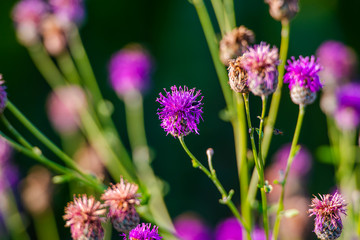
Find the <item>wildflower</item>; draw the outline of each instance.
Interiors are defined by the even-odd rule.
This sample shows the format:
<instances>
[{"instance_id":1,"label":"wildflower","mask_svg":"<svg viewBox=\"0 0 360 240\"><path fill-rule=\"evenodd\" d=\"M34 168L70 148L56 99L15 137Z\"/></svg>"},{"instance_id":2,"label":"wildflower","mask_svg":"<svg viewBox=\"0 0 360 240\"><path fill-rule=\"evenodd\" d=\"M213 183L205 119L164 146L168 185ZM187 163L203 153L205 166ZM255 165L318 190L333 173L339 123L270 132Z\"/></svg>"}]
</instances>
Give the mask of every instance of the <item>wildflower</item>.
<instances>
[{"instance_id":1,"label":"wildflower","mask_svg":"<svg viewBox=\"0 0 360 240\"><path fill-rule=\"evenodd\" d=\"M6 87L3 85L4 83L3 77L1 73L0 75L0 114L2 114L6 107L7 101L8 100L7 97Z\"/></svg>"},{"instance_id":2,"label":"wildflower","mask_svg":"<svg viewBox=\"0 0 360 240\"><path fill-rule=\"evenodd\" d=\"M343 227L341 217L340 215L342 214L346 215L346 205L347 205L341 195L337 192L333 195L328 194L324 195L319 195L320 199L314 196L311 203L310 208L308 212L311 216L315 215L315 226L314 231L319 239L336 239L340 237Z\"/></svg>"},{"instance_id":3,"label":"wildflower","mask_svg":"<svg viewBox=\"0 0 360 240\"><path fill-rule=\"evenodd\" d=\"M9 188L15 188L18 182L19 178L19 174L18 169L14 166L10 160L12 153L12 149L7 141L2 137L0 137L0 195L4 194L5 190Z\"/></svg>"},{"instance_id":4,"label":"wildflower","mask_svg":"<svg viewBox=\"0 0 360 240\"><path fill-rule=\"evenodd\" d=\"M336 95L337 101L337 107L334 113L334 116L337 124L341 129L346 130L354 130L359 126L360 122L360 83L352 83L345 85L338 90Z\"/></svg>"},{"instance_id":5,"label":"wildflower","mask_svg":"<svg viewBox=\"0 0 360 240\"><path fill-rule=\"evenodd\" d=\"M230 60L228 69L229 83L232 90L239 93L248 93L249 91L247 80L248 76L247 77L247 73L242 64L242 57L239 57L235 60Z\"/></svg>"},{"instance_id":6,"label":"wildflower","mask_svg":"<svg viewBox=\"0 0 360 240\"><path fill-rule=\"evenodd\" d=\"M67 41L65 35L65 31L66 31L59 20L55 15L47 15L43 20L41 24L41 29L40 29L43 40L44 45L46 49L50 54L55 56L61 54L65 49Z\"/></svg>"},{"instance_id":7,"label":"wildflower","mask_svg":"<svg viewBox=\"0 0 360 240\"><path fill-rule=\"evenodd\" d=\"M290 20L298 13L299 9L298 2L300 0L265 0L266 3L269 4L269 12L272 17L276 20L281 21L286 20Z\"/></svg>"},{"instance_id":8,"label":"wildflower","mask_svg":"<svg viewBox=\"0 0 360 240\"><path fill-rule=\"evenodd\" d=\"M146 91L149 87L150 83L150 79L153 63L151 57L147 51L139 45L135 44L123 49L118 52L111 58L109 66L109 73L111 84L113 88L119 96L123 96L132 91L138 91L142 92Z\"/></svg>"},{"instance_id":9,"label":"wildflower","mask_svg":"<svg viewBox=\"0 0 360 240\"><path fill-rule=\"evenodd\" d=\"M317 55L319 59L319 63L323 66L323 71L319 72L320 77L324 83L324 87L326 91L331 90L342 84L347 82L354 74L357 63L356 55L353 49L350 48L340 42L334 41L326 41L320 45L317 51Z\"/></svg>"},{"instance_id":10,"label":"wildflower","mask_svg":"<svg viewBox=\"0 0 360 240\"><path fill-rule=\"evenodd\" d=\"M243 230L243 228L236 218L232 217L232 218L225 219L224 221L220 222L216 228L215 233L215 239L218 240L242 240Z\"/></svg>"},{"instance_id":11,"label":"wildflower","mask_svg":"<svg viewBox=\"0 0 360 240\"><path fill-rule=\"evenodd\" d=\"M316 92L320 90L322 86L319 79L318 73L321 69L320 65L314 56L309 57L305 57L300 56L298 60L295 60L295 57L291 57L291 60L288 60L288 65L284 68L288 71L284 76L284 83L289 83L289 86L291 98L294 103L300 105L306 105L310 104L315 101L316 97Z\"/></svg>"},{"instance_id":12,"label":"wildflower","mask_svg":"<svg viewBox=\"0 0 360 240\"><path fill-rule=\"evenodd\" d=\"M88 198L85 194L80 197L80 195L77 199L74 195L74 201L69 203L65 210L65 214L63 217L66 222L66 227L70 227L73 240L99 240L103 239L104 235L104 231L100 223L106 220L102 216L106 211L103 206L98 200L97 202L93 196Z\"/></svg>"},{"instance_id":13,"label":"wildflower","mask_svg":"<svg viewBox=\"0 0 360 240\"><path fill-rule=\"evenodd\" d=\"M175 137L180 137L188 135L190 132L194 132L198 134L198 128L197 126L202 118L201 114L203 113L202 108L203 103L201 102L203 98L200 91L195 92L195 88L189 90L187 86L177 88L176 86L171 86L171 92L167 92L165 88L164 90L167 96L162 95L162 93L158 93L160 97L155 100L162 105L162 108L159 108L157 113L161 121L161 125L168 135L169 133ZM201 99L197 100L198 96Z\"/></svg>"},{"instance_id":14,"label":"wildflower","mask_svg":"<svg viewBox=\"0 0 360 240\"><path fill-rule=\"evenodd\" d=\"M105 205L109 207L108 217L111 218L112 223L115 229L120 232L128 232L139 224L140 218L134 207L140 204L140 200L138 199L140 195L136 193L138 189L138 185L126 182L122 177L119 183L108 188L100 198L105 201Z\"/></svg>"},{"instance_id":15,"label":"wildflower","mask_svg":"<svg viewBox=\"0 0 360 240\"><path fill-rule=\"evenodd\" d=\"M239 28L235 28L230 32L226 34L220 42L219 47L220 45L220 58L223 63L227 66L229 65L229 60L234 59L235 59L243 54L247 49L249 45L254 43L255 39L253 31L252 31L248 29L244 26L240 26Z\"/></svg>"},{"instance_id":16,"label":"wildflower","mask_svg":"<svg viewBox=\"0 0 360 240\"><path fill-rule=\"evenodd\" d=\"M87 108L87 103L85 94L83 90L79 87L74 85L73 86L69 85L70 86L60 87L55 89L49 96L47 100L47 108L48 116L53 126L59 133L66 134L70 134L75 132L78 128L80 124L80 112Z\"/></svg>"},{"instance_id":17,"label":"wildflower","mask_svg":"<svg viewBox=\"0 0 360 240\"><path fill-rule=\"evenodd\" d=\"M85 14L83 0L49 0L49 3L55 16L64 24L75 23L79 24L83 21Z\"/></svg>"},{"instance_id":18,"label":"wildflower","mask_svg":"<svg viewBox=\"0 0 360 240\"><path fill-rule=\"evenodd\" d=\"M16 4L13 10L12 15L13 20L16 26L17 36L19 40L22 44L26 46L30 46L36 43L39 39L39 27L41 22L43 18L47 13L49 9L46 3L40 0L23 0Z\"/></svg>"},{"instance_id":19,"label":"wildflower","mask_svg":"<svg viewBox=\"0 0 360 240\"><path fill-rule=\"evenodd\" d=\"M183 240L208 240L212 239L210 230L209 229L205 224L201 218L193 214L183 214L175 219L174 224L178 237Z\"/></svg>"},{"instance_id":20,"label":"wildflower","mask_svg":"<svg viewBox=\"0 0 360 240\"><path fill-rule=\"evenodd\" d=\"M279 65L278 54L278 50L275 46L270 49L270 45L265 43L266 42L261 42L260 44L253 47L249 47L248 51L245 52L243 56L243 67L247 70L248 74L248 83L250 91L255 95L260 96L267 96L275 91L277 86L278 80L278 75L277 66Z\"/></svg>"},{"instance_id":21,"label":"wildflower","mask_svg":"<svg viewBox=\"0 0 360 240\"><path fill-rule=\"evenodd\" d=\"M142 223L140 226L140 224L135 228L130 231L129 236L129 240L161 240L162 238L158 233L158 227L154 226L151 230L151 224L146 224ZM126 236L125 235L124 240L126 240Z\"/></svg>"}]
</instances>

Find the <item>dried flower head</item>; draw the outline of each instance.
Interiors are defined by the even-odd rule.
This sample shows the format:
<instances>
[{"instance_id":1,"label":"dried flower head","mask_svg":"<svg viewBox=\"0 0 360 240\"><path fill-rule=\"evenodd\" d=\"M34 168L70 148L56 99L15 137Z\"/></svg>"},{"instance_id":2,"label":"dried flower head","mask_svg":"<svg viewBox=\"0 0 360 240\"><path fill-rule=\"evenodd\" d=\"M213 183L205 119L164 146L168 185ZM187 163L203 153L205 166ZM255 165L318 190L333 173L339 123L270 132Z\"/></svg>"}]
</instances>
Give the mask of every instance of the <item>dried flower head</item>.
<instances>
[{"instance_id":1,"label":"dried flower head","mask_svg":"<svg viewBox=\"0 0 360 240\"><path fill-rule=\"evenodd\" d=\"M239 93L249 93L249 90L247 80L248 77L247 72L244 68L242 64L242 57L239 57L235 60L230 60L228 69L229 83L232 90Z\"/></svg>"},{"instance_id":2,"label":"dried flower head","mask_svg":"<svg viewBox=\"0 0 360 240\"><path fill-rule=\"evenodd\" d=\"M235 28L230 32L226 34L220 42L220 58L224 65L228 66L229 62L229 60L234 59L235 59L243 54L247 49L249 45L254 43L255 39L253 31L252 31L248 29L244 26L240 26L239 28Z\"/></svg>"},{"instance_id":3,"label":"dried flower head","mask_svg":"<svg viewBox=\"0 0 360 240\"><path fill-rule=\"evenodd\" d=\"M265 0L266 3L269 4L269 12L272 17L276 20L280 21L285 20L290 20L298 13L299 9L298 0Z\"/></svg>"},{"instance_id":4,"label":"dried flower head","mask_svg":"<svg viewBox=\"0 0 360 240\"><path fill-rule=\"evenodd\" d=\"M265 43L264 41L259 44L249 48L243 55L243 65L246 70L248 74L248 83L250 91L255 95L260 96L267 96L275 91L277 86L278 80L278 72L277 67L279 64L278 54L278 50L276 47L270 48L270 45Z\"/></svg>"},{"instance_id":5,"label":"dried flower head","mask_svg":"<svg viewBox=\"0 0 360 240\"><path fill-rule=\"evenodd\" d=\"M289 83L289 87L292 101L296 104L300 105L304 105L311 104L316 98L316 92L323 88L319 78L318 73L321 69L321 66L315 58L315 56L308 57L304 57L300 56L298 60L295 60L295 57L291 57L291 60L288 60L288 65L284 66L287 72L284 76L284 83Z\"/></svg>"},{"instance_id":6,"label":"dried flower head","mask_svg":"<svg viewBox=\"0 0 360 240\"><path fill-rule=\"evenodd\" d=\"M143 224L140 224L135 228L130 231L129 236L129 240L160 240L163 238L159 235L158 231L158 227L154 226L151 230L151 225L150 223L146 224L142 223ZM124 240L126 240L126 236L125 235Z\"/></svg>"},{"instance_id":7,"label":"dried flower head","mask_svg":"<svg viewBox=\"0 0 360 240\"><path fill-rule=\"evenodd\" d=\"M341 195L337 192L333 195L328 194L324 195L320 195L320 199L315 196L312 200L310 207L312 208L308 210L309 216L315 215L315 226L314 231L319 239L327 239L331 240L340 237L343 227L341 217L340 215L342 214L346 215L346 205L347 205Z\"/></svg>"},{"instance_id":8,"label":"dried flower head","mask_svg":"<svg viewBox=\"0 0 360 240\"><path fill-rule=\"evenodd\" d=\"M77 199L74 195L74 201L69 203L65 210L65 214L63 217L66 222L66 227L70 227L73 240L99 240L103 239L104 235L104 231L100 223L106 220L101 216L106 213L106 209L103 208L104 206L92 196L88 198L85 194L80 197L80 195Z\"/></svg>"},{"instance_id":9,"label":"dried flower head","mask_svg":"<svg viewBox=\"0 0 360 240\"><path fill-rule=\"evenodd\" d=\"M177 88L176 86L171 86L171 92L167 92L165 88L166 97L162 93L158 93L160 97L155 100L161 104L162 108L159 108L157 113L161 121L161 125L166 132L176 137L180 137L188 135L190 132L194 132L198 134L198 128L197 126L202 118L201 114L203 113L202 108L203 103L201 102L203 98L200 91L195 92L195 88L189 90L187 86ZM198 96L201 99L197 100Z\"/></svg>"},{"instance_id":10,"label":"dried flower head","mask_svg":"<svg viewBox=\"0 0 360 240\"><path fill-rule=\"evenodd\" d=\"M48 8L47 4L43 1L39 0L23 0L16 4L13 10L12 15L13 20L16 26L17 36L20 42L25 45L28 46L32 45L39 40L38 34L39 26L43 18L48 12Z\"/></svg>"},{"instance_id":11,"label":"dried flower head","mask_svg":"<svg viewBox=\"0 0 360 240\"><path fill-rule=\"evenodd\" d=\"M356 54L353 49L350 48L340 42L334 41L326 41L320 45L316 52L320 63L324 70L320 72L320 76L324 84L325 90L333 90L338 86L344 83L348 82L353 75L356 69L357 61Z\"/></svg>"},{"instance_id":12,"label":"dried flower head","mask_svg":"<svg viewBox=\"0 0 360 240\"><path fill-rule=\"evenodd\" d=\"M119 96L123 96L132 91L139 91L144 92L149 88L151 75L153 64L152 58L148 52L141 46L137 44L132 44L123 49L118 52L111 58L109 66L109 75L112 87L116 92Z\"/></svg>"},{"instance_id":13,"label":"dried flower head","mask_svg":"<svg viewBox=\"0 0 360 240\"><path fill-rule=\"evenodd\" d=\"M135 206L140 205L140 201L138 198L141 196L137 193L138 187L136 184L128 183L122 177L119 183L108 188L100 198L105 201L105 205L109 207L108 217L110 217L114 227L117 231L122 232L128 232L139 224L140 220L138 213L136 211Z\"/></svg>"},{"instance_id":14,"label":"dried flower head","mask_svg":"<svg viewBox=\"0 0 360 240\"><path fill-rule=\"evenodd\" d=\"M0 114L2 114L6 107L7 101L8 100L7 96L6 87L2 84L4 84L4 82L2 74L0 74Z\"/></svg>"}]
</instances>

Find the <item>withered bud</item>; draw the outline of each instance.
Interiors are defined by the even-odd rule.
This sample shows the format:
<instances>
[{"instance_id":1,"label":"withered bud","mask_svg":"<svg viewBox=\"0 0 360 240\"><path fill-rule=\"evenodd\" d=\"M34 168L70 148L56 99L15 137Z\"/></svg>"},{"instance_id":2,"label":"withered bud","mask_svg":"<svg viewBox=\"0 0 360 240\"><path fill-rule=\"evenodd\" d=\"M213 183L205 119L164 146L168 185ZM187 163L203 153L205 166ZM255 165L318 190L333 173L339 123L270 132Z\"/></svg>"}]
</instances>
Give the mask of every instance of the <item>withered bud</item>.
<instances>
[{"instance_id":1,"label":"withered bud","mask_svg":"<svg viewBox=\"0 0 360 240\"><path fill-rule=\"evenodd\" d=\"M243 57L239 57L235 60L230 60L229 63L228 71L229 83L232 90L239 93L249 93L249 89L247 81L248 77L247 71L243 68L242 61Z\"/></svg>"},{"instance_id":2,"label":"withered bud","mask_svg":"<svg viewBox=\"0 0 360 240\"><path fill-rule=\"evenodd\" d=\"M248 29L244 26L240 26L239 28L235 28L230 32L226 34L220 42L220 58L224 65L228 66L229 62L229 60L234 59L235 59L243 54L247 49L247 47L255 42L255 37L253 31L252 31Z\"/></svg>"},{"instance_id":3,"label":"withered bud","mask_svg":"<svg viewBox=\"0 0 360 240\"><path fill-rule=\"evenodd\" d=\"M43 20L41 27L41 32L46 50L52 55L58 55L63 52L66 46L66 40L64 32L60 22L59 21L55 16L51 15L49 16Z\"/></svg>"},{"instance_id":4,"label":"withered bud","mask_svg":"<svg viewBox=\"0 0 360 240\"><path fill-rule=\"evenodd\" d=\"M269 12L272 17L276 20L280 21L285 20L290 20L298 13L299 9L298 0L265 0L265 3L269 4Z\"/></svg>"}]
</instances>

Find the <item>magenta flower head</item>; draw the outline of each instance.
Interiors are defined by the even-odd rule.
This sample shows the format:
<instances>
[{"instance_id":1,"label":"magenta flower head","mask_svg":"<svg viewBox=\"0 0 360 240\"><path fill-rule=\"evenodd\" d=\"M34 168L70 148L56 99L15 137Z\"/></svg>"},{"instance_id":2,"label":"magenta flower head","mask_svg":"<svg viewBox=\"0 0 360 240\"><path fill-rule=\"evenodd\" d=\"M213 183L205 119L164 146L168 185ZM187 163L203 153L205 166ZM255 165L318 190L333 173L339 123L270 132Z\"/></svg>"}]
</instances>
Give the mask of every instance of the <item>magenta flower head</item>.
<instances>
[{"instance_id":1,"label":"magenta flower head","mask_svg":"<svg viewBox=\"0 0 360 240\"><path fill-rule=\"evenodd\" d=\"M53 12L59 20L65 24L74 23L79 24L84 20L85 14L84 5L83 0L49 0L49 3L51 7Z\"/></svg>"},{"instance_id":2,"label":"magenta flower head","mask_svg":"<svg viewBox=\"0 0 360 240\"><path fill-rule=\"evenodd\" d=\"M158 227L154 226L151 230L151 225L150 223L146 224L142 223L143 224L140 224L135 228L130 231L129 236L129 240L160 240L163 238L159 235L158 231ZM126 240L127 239L125 235L124 240Z\"/></svg>"},{"instance_id":3,"label":"magenta flower head","mask_svg":"<svg viewBox=\"0 0 360 240\"><path fill-rule=\"evenodd\" d=\"M315 215L315 226L314 231L319 239L336 239L340 237L343 227L341 217L340 215L342 214L346 215L346 205L347 205L341 195L336 191L334 195L327 194L325 195L319 195L320 199L315 196L312 200L310 207L311 207L308 212L311 216Z\"/></svg>"},{"instance_id":4,"label":"magenta flower head","mask_svg":"<svg viewBox=\"0 0 360 240\"><path fill-rule=\"evenodd\" d=\"M183 240L211 240L213 239L210 231L208 227L201 218L195 215L191 214L183 214L175 219L174 224L178 237Z\"/></svg>"},{"instance_id":5,"label":"magenta flower head","mask_svg":"<svg viewBox=\"0 0 360 240\"><path fill-rule=\"evenodd\" d=\"M150 55L144 48L136 44L134 44L121 50L112 56L109 66L109 75L112 87L116 92L119 96L123 96L130 92L134 91L138 91L142 92L146 91L149 87L150 83L150 79L153 66L153 61Z\"/></svg>"},{"instance_id":6,"label":"magenta flower head","mask_svg":"<svg viewBox=\"0 0 360 240\"><path fill-rule=\"evenodd\" d=\"M65 210L65 214L63 217L66 222L66 227L70 227L73 240L102 240L104 236L104 231L100 223L106 220L101 216L106 213L106 209L102 208L104 207L98 200L97 202L93 196L88 198L85 194L80 197L76 198L74 195L74 201L69 203Z\"/></svg>"},{"instance_id":7,"label":"magenta flower head","mask_svg":"<svg viewBox=\"0 0 360 240\"><path fill-rule=\"evenodd\" d=\"M326 41L320 45L317 51L317 55L320 63L323 67L323 71L321 71L320 76L324 83L324 87L332 89L341 84L348 81L352 76L354 74L357 63L357 59L354 50L353 50L342 43L337 41Z\"/></svg>"},{"instance_id":8,"label":"magenta flower head","mask_svg":"<svg viewBox=\"0 0 360 240\"><path fill-rule=\"evenodd\" d=\"M306 105L310 104L314 102L316 98L316 92L322 88L318 74L321 69L320 65L314 56L309 57L305 57L300 56L298 60L295 60L295 57L291 57L291 60L288 60L288 65L284 66L287 72L284 76L284 83L289 83L289 86L291 98L294 103L300 105Z\"/></svg>"},{"instance_id":9,"label":"magenta flower head","mask_svg":"<svg viewBox=\"0 0 360 240\"><path fill-rule=\"evenodd\" d=\"M278 80L278 74L277 67L279 64L278 54L278 50L276 47L270 48L270 45L265 43L266 42L261 42L260 44L253 47L249 47L247 51L243 55L243 65L248 74L248 83L250 91L255 95L260 96L267 96L275 91L277 86Z\"/></svg>"},{"instance_id":10,"label":"magenta flower head","mask_svg":"<svg viewBox=\"0 0 360 240\"><path fill-rule=\"evenodd\" d=\"M335 110L334 115L338 127L344 130L355 130L359 126L360 122L360 83L354 83L356 82L342 86L337 92L337 109Z\"/></svg>"},{"instance_id":11,"label":"magenta flower head","mask_svg":"<svg viewBox=\"0 0 360 240\"><path fill-rule=\"evenodd\" d=\"M187 86L181 87L180 85L179 90L175 85L171 87L171 92L167 92L165 88L164 90L166 94L165 97L162 93L158 93L160 97L155 100L160 103L162 108L159 108L157 113L161 121L161 125L166 132L176 137L182 137L187 135L192 132L199 134L197 126L202 118L202 107L203 103L201 102L203 98L200 91L195 92L195 88L189 90Z\"/></svg>"},{"instance_id":12,"label":"magenta flower head","mask_svg":"<svg viewBox=\"0 0 360 240\"><path fill-rule=\"evenodd\" d=\"M140 200L138 199L141 195L137 194L138 186L134 184L126 182L122 177L119 183L108 188L100 198L105 201L105 205L109 207L108 217L111 218L112 223L115 229L120 232L128 232L139 224L140 220L139 214L136 211L135 206L140 205Z\"/></svg>"},{"instance_id":13,"label":"magenta flower head","mask_svg":"<svg viewBox=\"0 0 360 240\"><path fill-rule=\"evenodd\" d=\"M39 40L39 28L41 21L46 14L48 10L48 5L44 1L40 0L23 0L16 4L12 12L12 17L14 22L15 22L17 33L18 38L21 43L27 46L34 44L35 42Z\"/></svg>"},{"instance_id":14,"label":"magenta flower head","mask_svg":"<svg viewBox=\"0 0 360 240\"><path fill-rule=\"evenodd\" d=\"M244 238L242 237L243 231L242 226L236 218L232 217L232 218L225 219L224 221L220 222L220 224L216 227L215 234L215 240L241 240Z\"/></svg>"},{"instance_id":15,"label":"magenta flower head","mask_svg":"<svg viewBox=\"0 0 360 240\"><path fill-rule=\"evenodd\" d=\"M12 153L12 149L7 141L2 137L0 137L0 194L6 194L3 192L9 188L9 187L14 188L15 188L18 183L19 179L19 172L17 167L12 164L11 157Z\"/></svg>"},{"instance_id":16,"label":"magenta flower head","mask_svg":"<svg viewBox=\"0 0 360 240\"><path fill-rule=\"evenodd\" d=\"M2 74L0 74L0 114L2 114L6 107L7 102L8 100L7 96L6 87L2 84L4 84L4 82Z\"/></svg>"}]
</instances>

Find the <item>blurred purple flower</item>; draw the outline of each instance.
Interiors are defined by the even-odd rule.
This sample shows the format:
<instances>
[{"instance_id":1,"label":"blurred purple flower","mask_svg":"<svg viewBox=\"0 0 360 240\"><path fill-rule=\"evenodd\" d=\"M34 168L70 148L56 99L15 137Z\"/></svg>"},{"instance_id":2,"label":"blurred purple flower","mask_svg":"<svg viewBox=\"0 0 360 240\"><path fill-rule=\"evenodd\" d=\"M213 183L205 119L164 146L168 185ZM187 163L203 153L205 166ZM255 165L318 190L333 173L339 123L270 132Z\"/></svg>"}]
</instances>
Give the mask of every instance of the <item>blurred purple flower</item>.
<instances>
[{"instance_id":1,"label":"blurred purple flower","mask_svg":"<svg viewBox=\"0 0 360 240\"><path fill-rule=\"evenodd\" d=\"M19 173L17 168L11 163L10 158L12 154L12 149L6 140L2 137L0 137L0 194L2 194L6 188L11 187L13 187L12 188L16 186L19 180Z\"/></svg>"},{"instance_id":2,"label":"blurred purple flower","mask_svg":"<svg viewBox=\"0 0 360 240\"><path fill-rule=\"evenodd\" d=\"M182 240L211 240L212 236L210 230L205 224L202 219L194 215L189 214L185 214L176 218L174 222L175 228L178 235Z\"/></svg>"},{"instance_id":3,"label":"blurred purple flower","mask_svg":"<svg viewBox=\"0 0 360 240\"><path fill-rule=\"evenodd\" d=\"M262 95L266 96L274 92L276 89L278 81L278 74L277 67L279 64L278 54L278 50L276 47L270 48L270 45L265 43L264 41L259 44L249 48L243 55L243 65L246 70L248 74L248 83L250 91L255 95L262 96Z\"/></svg>"},{"instance_id":4,"label":"blurred purple flower","mask_svg":"<svg viewBox=\"0 0 360 240\"><path fill-rule=\"evenodd\" d=\"M162 108L159 108L157 113L161 121L161 125L168 135L169 133L175 137L180 137L188 135L190 132L194 132L198 134L198 128L197 126L202 118L202 107L203 103L201 102L203 98L200 91L195 92L195 88L189 90L187 86L177 88L176 86L171 86L171 92L167 92L165 88L164 90L166 94L165 97L162 93L158 93L160 97L155 100L160 103ZM199 100L196 98L200 98Z\"/></svg>"},{"instance_id":5,"label":"blurred purple flower","mask_svg":"<svg viewBox=\"0 0 360 240\"><path fill-rule=\"evenodd\" d=\"M144 49L138 45L135 44L121 50L111 57L109 68L109 75L111 82L112 86L119 96L123 96L132 91L139 91L144 92L149 88L151 75L153 64L152 59L148 52Z\"/></svg>"},{"instance_id":6,"label":"blurred purple flower","mask_svg":"<svg viewBox=\"0 0 360 240\"><path fill-rule=\"evenodd\" d=\"M57 17L60 21L62 21L66 24L73 22L78 24L82 22L85 16L85 13L83 0L49 0L49 3L51 7L53 12Z\"/></svg>"},{"instance_id":7,"label":"blurred purple flower","mask_svg":"<svg viewBox=\"0 0 360 240\"><path fill-rule=\"evenodd\" d=\"M235 217L226 219L218 224L215 231L215 240L242 240L243 238L242 236L243 232L242 227L238 220Z\"/></svg>"},{"instance_id":8,"label":"blurred purple flower","mask_svg":"<svg viewBox=\"0 0 360 240\"><path fill-rule=\"evenodd\" d=\"M360 83L350 83L343 86L337 91L337 109L334 114L335 114L335 118L338 126L345 130L353 130L357 128L360 123Z\"/></svg>"},{"instance_id":9,"label":"blurred purple flower","mask_svg":"<svg viewBox=\"0 0 360 240\"><path fill-rule=\"evenodd\" d=\"M321 78L324 83L325 87L329 86L334 87L337 85L342 83L350 78L354 74L357 63L356 55L353 50L342 43L337 41L326 41L320 45L317 51L317 55L320 63L323 67L323 71L321 73Z\"/></svg>"},{"instance_id":10,"label":"blurred purple flower","mask_svg":"<svg viewBox=\"0 0 360 240\"><path fill-rule=\"evenodd\" d=\"M263 229L256 227L253 231L251 235L252 235L252 240L266 240L266 238L265 231ZM271 234L269 234L269 238L271 238Z\"/></svg>"}]
</instances>

